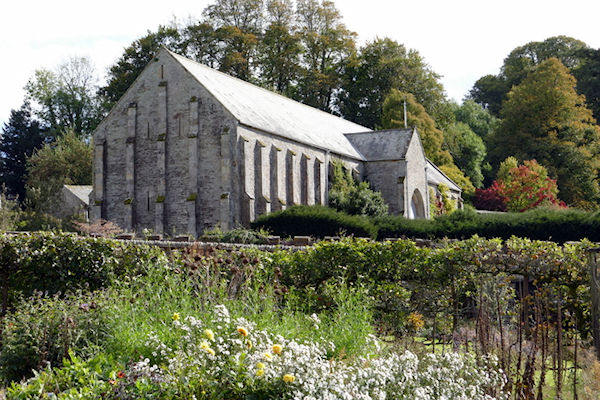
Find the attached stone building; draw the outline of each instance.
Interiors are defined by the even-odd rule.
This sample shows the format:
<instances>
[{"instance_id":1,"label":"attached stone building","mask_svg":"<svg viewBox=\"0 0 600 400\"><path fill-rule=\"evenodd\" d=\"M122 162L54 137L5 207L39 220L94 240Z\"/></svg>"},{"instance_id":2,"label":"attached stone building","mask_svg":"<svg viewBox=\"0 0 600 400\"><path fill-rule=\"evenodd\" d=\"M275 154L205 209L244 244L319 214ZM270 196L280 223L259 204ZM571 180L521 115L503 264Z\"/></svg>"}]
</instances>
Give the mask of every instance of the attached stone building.
<instances>
[{"instance_id":1,"label":"attached stone building","mask_svg":"<svg viewBox=\"0 0 600 400\"><path fill-rule=\"evenodd\" d=\"M149 64L94 132L94 177L92 199L92 219L104 218L113 221L126 230L151 229L158 233L189 233L195 235L217 225L224 229L247 224L259 215L297 204L327 204L329 171L331 163L337 160L353 171L357 178L369 180L375 189L381 191L392 213L412 218L427 218L429 214L428 185L438 185L428 179L431 164L425 157L417 131L413 129L375 131L302 104L162 49ZM435 168L447 182L447 186L455 185Z\"/></svg>"}]
</instances>

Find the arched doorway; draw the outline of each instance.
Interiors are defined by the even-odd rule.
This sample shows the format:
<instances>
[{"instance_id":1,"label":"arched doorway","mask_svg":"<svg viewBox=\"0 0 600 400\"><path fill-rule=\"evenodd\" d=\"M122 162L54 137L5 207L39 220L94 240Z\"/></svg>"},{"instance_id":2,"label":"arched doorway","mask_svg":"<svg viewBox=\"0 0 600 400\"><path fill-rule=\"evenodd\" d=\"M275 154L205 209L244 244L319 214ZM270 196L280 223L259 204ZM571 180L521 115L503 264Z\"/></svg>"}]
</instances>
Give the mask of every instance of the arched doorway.
<instances>
[{"instance_id":1,"label":"arched doorway","mask_svg":"<svg viewBox=\"0 0 600 400\"><path fill-rule=\"evenodd\" d=\"M425 219L425 208L423 198L419 190L415 189L411 198L411 217L414 219Z\"/></svg>"}]
</instances>

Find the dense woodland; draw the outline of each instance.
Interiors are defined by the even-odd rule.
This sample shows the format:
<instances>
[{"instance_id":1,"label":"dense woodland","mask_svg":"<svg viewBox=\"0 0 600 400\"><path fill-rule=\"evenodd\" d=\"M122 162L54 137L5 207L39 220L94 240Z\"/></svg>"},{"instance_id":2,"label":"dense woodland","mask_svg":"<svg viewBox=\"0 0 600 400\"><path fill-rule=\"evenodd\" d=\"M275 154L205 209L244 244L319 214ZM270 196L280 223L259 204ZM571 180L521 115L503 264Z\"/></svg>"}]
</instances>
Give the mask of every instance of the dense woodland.
<instances>
[{"instance_id":1,"label":"dense woodland","mask_svg":"<svg viewBox=\"0 0 600 400\"><path fill-rule=\"evenodd\" d=\"M91 184L91 161L90 136L94 128L131 84L161 46L237 77L280 93L293 99L372 128L391 128L404 126L403 105L407 104L409 125L419 128L427 156L463 189L466 200L483 209L522 211L542 205L596 210L599 206L600 128L596 122L600 115L600 49L593 49L577 39L564 36L551 37L541 42L529 42L513 50L505 59L497 74L480 77L460 105L449 100L437 75L418 52L388 38L373 38L361 45L357 44L358 34L345 25L341 14L331 0L215 0L197 18L158 27L131 43L109 69L103 85L88 59L73 58L58 66L36 71L25 87L27 95L22 105L13 111L3 130L0 146L0 181L8 194L32 209L47 211L51 193L63 183ZM446 211L441 198L436 201L438 214Z\"/></svg>"}]
</instances>

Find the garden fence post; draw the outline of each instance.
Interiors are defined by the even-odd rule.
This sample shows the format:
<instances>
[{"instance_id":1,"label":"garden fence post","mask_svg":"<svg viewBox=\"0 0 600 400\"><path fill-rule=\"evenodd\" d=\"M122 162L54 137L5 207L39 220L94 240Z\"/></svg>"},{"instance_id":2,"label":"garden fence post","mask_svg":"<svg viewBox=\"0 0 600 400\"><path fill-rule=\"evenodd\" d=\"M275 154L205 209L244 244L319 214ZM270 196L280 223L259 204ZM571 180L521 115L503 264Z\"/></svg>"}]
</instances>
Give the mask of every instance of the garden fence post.
<instances>
[{"instance_id":1,"label":"garden fence post","mask_svg":"<svg viewBox=\"0 0 600 400\"><path fill-rule=\"evenodd\" d=\"M592 305L591 303L592 328L593 340L597 358L600 359L600 248L591 248L587 250L587 255L590 275L591 295Z\"/></svg>"}]
</instances>

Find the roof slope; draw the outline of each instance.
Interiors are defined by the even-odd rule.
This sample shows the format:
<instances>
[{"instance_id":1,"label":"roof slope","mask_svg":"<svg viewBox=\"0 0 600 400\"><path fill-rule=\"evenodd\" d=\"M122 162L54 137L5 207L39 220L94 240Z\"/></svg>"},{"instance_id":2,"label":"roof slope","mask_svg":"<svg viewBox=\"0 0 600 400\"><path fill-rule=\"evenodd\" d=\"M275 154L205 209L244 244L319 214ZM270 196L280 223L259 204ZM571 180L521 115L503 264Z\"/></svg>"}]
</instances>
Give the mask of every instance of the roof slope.
<instances>
[{"instance_id":1,"label":"roof slope","mask_svg":"<svg viewBox=\"0 0 600 400\"><path fill-rule=\"evenodd\" d=\"M436 185L443 184L447 186L450 190L458 192L462 192L462 189L453 181L447 176L433 163L427 159L427 179L428 183L432 183Z\"/></svg>"},{"instance_id":2,"label":"roof slope","mask_svg":"<svg viewBox=\"0 0 600 400\"><path fill-rule=\"evenodd\" d=\"M295 101L278 94L251 84L169 51L172 56L232 114L240 123L299 142L330 150L335 153L362 160L362 156L345 137L344 133L364 132L370 129Z\"/></svg>"},{"instance_id":3,"label":"roof slope","mask_svg":"<svg viewBox=\"0 0 600 400\"><path fill-rule=\"evenodd\" d=\"M410 142L413 135L413 128L395 129L376 131L363 132L347 134L346 135L350 141L360 152L364 156L366 161L376 161L397 160L404 159Z\"/></svg>"},{"instance_id":4,"label":"roof slope","mask_svg":"<svg viewBox=\"0 0 600 400\"><path fill-rule=\"evenodd\" d=\"M64 189L71 193L85 204L89 204L89 196L93 189L92 185L67 185L63 185Z\"/></svg>"}]
</instances>

